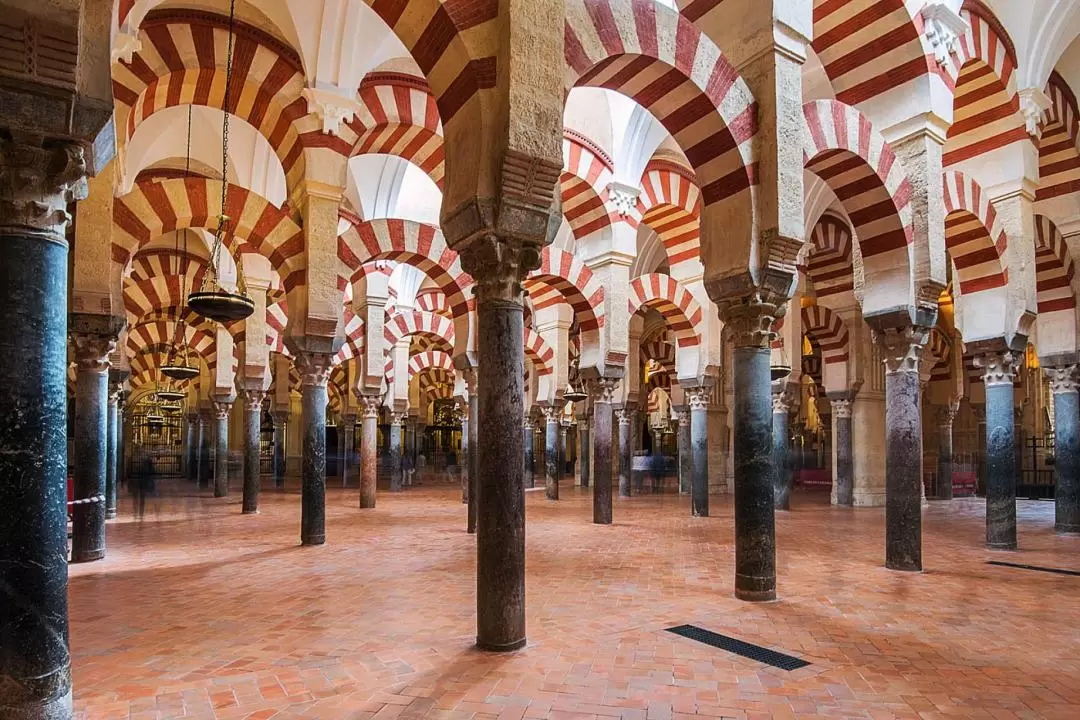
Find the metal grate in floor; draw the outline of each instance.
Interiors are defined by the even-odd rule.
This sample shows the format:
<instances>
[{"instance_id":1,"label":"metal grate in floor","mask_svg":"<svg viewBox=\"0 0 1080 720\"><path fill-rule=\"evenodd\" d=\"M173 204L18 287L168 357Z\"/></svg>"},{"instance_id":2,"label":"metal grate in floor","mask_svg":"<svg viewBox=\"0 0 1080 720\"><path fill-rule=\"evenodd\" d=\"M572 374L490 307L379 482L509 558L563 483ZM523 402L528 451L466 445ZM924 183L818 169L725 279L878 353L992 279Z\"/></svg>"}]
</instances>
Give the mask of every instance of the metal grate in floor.
<instances>
[{"instance_id":1,"label":"metal grate in floor","mask_svg":"<svg viewBox=\"0 0 1080 720\"><path fill-rule=\"evenodd\" d=\"M668 632L712 646L732 653L788 671L794 670L811 665L807 661L763 647L720 634L692 625L682 625L668 628Z\"/></svg>"},{"instance_id":2,"label":"metal grate in floor","mask_svg":"<svg viewBox=\"0 0 1080 720\"><path fill-rule=\"evenodd\" d=\"M987 564L996 566L1030 570L1072 576L1080 576L1080 571L1071 570L1056 568L1051 568L1022 564L999 561L987 561Z\"/></svg>"}]
</instances>

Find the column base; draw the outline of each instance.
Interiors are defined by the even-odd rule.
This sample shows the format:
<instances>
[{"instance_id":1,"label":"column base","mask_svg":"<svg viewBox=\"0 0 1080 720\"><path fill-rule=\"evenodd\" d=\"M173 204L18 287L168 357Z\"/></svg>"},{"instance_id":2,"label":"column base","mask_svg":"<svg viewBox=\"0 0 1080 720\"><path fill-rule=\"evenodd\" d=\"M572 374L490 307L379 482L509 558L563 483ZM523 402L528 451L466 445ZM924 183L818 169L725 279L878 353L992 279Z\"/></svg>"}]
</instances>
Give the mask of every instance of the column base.
<instances>
[{"instance_id":1,"label":"column base","mask_svg":"<svg viewBox=\"0 0 1080 720\"><path fill-rule=\"evenodd\" d=\"M62 697L31 705L9 706L0 704L0 716L6 720L70 720L73 712L73 697L71 689Z\"/></svg>"},{"instance_id":2,"label":"column base","mask_svg":"<svg viewBox=\"0 0 1080 720\"><path fill-rule=\"evenodd\" d=\"M995 551L1016 551L1018 546L1014 540L1013 542L995 543L987 543L987 549Z\"/></svg>"},{"instance_id":3,"label":"column base","mask_svg":"<svg viewBox=\"0 0 1080 720\"><path fill-rule=\"evenodd\" d=\"M308 537L302 538L301 546L317 546L325 544L326 540L324 535L317 535L319 536Z\"/></svg>"},{"instance_id":4,"label":"column base","mask_svg":"<svg viewBox=\"0 0 1080 720\"><path fill-rule=\"evenodd\" d=\"M922 566L918 563L909 563L887 560L885 564L886 569L902 572L922 573Z\"/></svg>"},{"instance_id":5,"label":"column base","mask_svg":"<svg viewBox=\"0 0 1080 720\"><path fill-rule=\"evenodd\" d=\"M736 588L734 592L734 597L739 600L747 602L769 602L777 600L777 594L775 590L749 590Z\"/></svg>"},{"instance_id":6,"label":"column base","mask_svg":"<svg viewBox=\"0 0 1080 720\"><path fill-rule=\"evenodd\" d=\"M242 514L245 515L255 515L259 514L259 510L255 509L253 510L242 510Z\"/></svg>"},{"instance_id":7,"label":"column base","mask_svg":"<svg viewBox=\"0 0 1080 720\"><path fill-rule=\"evenodd\" d=\"M1055 531L1057 534L1074 535L1080 534L1080 525L1072 524L1067 524L1057 523L1055 526Z\"/></svg>"},{"instance_id":8,"label":"column base","mask_svg":"<svg viewBox=\"0 0 1080 720\"><path fill-rule=\"evenodd\" d=\"M118 515L116 510L107 511L105 516L106 520L116 519Z\"/></svg>"},{"instance_id":9,"label":"column base","mask_svg":"<svg viewBox=\"0 0 1080 720\"><path fill-rule=\"evenodd\" d=\"M77 554L73 553L70 562L73 563L81 563L92 562L104 559L106 554L105 550L101 549Z\"/></svg>"},{"instance_id":10,"label":"column base","mask_svg":"<svg viewBox=\"0 0 1080 720\"><path fill-rule=\"evenodd\" d=\"M498 653L515 651L524 647L527 643L527 638L522 638L507 644L499 644L487 643L483 641L478 637L476 641L476 645L477 649L487 652L498 652Z\"/></svg>"}]
</instances>

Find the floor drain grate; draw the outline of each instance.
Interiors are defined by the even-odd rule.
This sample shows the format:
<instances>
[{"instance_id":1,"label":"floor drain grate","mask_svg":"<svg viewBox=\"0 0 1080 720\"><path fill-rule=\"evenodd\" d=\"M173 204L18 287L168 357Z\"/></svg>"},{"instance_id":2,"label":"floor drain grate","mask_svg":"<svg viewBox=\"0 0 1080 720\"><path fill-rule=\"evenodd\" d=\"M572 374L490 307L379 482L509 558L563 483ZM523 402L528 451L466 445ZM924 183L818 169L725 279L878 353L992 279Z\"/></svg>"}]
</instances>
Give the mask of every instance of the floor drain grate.
<instances>
[{"instance_id":1,"label":"floor drain grate","mask_svg":"<svg viewBox=\"0 0 1080 720\"><path fill-rule=\"evenodd\" d=\"M712 646L735 654L785 670L790 671L811 665L807 661L766 648L723 635L692 625L682 625L666 629L668 632Z\"/></svg>"},{"instance_id":2,"label":"floor drain grate","mask_svg":"<svg viewBox=\"0 0 1080 720\"><path fill-rule=\"evenodd\" d=\"M987 561L987 564L996 566L1030 570L1072 576L1080 576L1080 571L1044 567L1022 564L1012 563L1000 561Z\"/></svg>"}]
</instances>

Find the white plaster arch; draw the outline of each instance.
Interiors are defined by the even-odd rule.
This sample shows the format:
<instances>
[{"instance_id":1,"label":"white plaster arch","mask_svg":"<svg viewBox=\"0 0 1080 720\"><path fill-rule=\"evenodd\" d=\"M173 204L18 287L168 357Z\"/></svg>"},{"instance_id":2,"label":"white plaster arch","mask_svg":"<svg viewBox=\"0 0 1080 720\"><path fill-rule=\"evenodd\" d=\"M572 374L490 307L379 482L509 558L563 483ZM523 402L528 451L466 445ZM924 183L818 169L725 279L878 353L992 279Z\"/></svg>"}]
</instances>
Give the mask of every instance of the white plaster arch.
<instances>
[{"instance_id":1,"label":"white plaster arch","mask_svg":"<svg viewBox=\"0 0 1080 720\"><path fill-rule=\"evenodd\" d=\"M356 156L349 161L348 183L345 196L363 216L365 220L384 218L400 218L438 226L443 193L423 170L406 160L397 156L374 154Z\"/></svg>"}]
</instances>

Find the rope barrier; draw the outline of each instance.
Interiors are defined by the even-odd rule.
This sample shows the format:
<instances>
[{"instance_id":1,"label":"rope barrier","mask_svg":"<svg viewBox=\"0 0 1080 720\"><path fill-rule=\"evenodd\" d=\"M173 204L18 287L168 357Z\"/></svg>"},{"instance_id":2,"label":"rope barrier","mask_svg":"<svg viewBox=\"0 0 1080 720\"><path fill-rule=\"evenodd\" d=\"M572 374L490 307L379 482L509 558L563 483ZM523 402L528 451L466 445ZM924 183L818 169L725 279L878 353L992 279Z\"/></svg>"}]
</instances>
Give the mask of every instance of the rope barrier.
<instances>
[{"instance_id":1,"label":"rope barrier","mask_svg":"<svg viewBox=\"0 0 1080 720\"><path fill-rule=\"evenodd\" d=\"M68 506L91 504L100 504L105 502L105 495L96 495L88 498L66 502Z\"/></svg>"}]
</instances>

